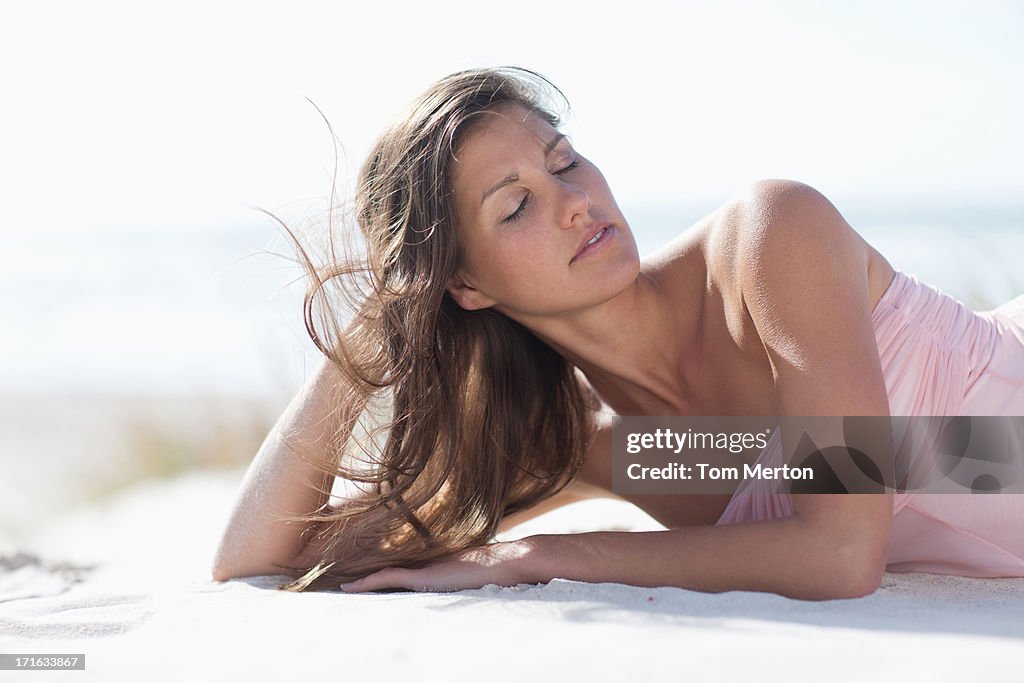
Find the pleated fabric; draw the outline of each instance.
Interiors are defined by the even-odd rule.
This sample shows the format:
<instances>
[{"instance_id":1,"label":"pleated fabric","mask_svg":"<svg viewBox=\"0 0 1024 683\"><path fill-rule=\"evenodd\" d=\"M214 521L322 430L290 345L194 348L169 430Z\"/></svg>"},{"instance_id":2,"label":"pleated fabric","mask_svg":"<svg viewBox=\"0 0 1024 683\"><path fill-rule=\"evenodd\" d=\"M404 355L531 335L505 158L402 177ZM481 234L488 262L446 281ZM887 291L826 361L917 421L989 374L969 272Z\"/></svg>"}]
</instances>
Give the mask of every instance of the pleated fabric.
<instances>
[{"instance_id":1,"label":"pleated fabric","mask_svg":"<svg viewBox=\"0 0 1024 683\"><path fill-rule=\"evenodd\" d=\"M954 298L908 274L898 271L872 313L872 322L892 415L915 416L1024 416L1024 294L989 312L976 312ZM916 571L977 577L1024 577L1024 494L924 494L909 492L893 495L893 525L887 561L888 571ZM742 481L717 523L723 525L791 516L793 504L789 495L770 493L773 481L749 479ZM906 462L910 478L919 481L935 468L935 453L918 443L912 445L909 437L894 446L897 462ZM769 466L782 465L781 435L776 429L756 462ZM1024 434L1008 434L1011 453L1024 464Z\"/></svg>"}]
</instances>

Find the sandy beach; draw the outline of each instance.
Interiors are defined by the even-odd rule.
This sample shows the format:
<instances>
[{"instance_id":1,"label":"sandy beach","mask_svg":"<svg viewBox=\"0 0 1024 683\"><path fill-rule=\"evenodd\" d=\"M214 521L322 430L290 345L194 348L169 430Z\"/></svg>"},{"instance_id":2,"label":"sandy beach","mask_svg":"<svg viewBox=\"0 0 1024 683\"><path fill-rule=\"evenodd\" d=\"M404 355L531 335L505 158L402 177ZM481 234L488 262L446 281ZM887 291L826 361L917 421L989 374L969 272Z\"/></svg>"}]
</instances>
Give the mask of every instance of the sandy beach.
<instances>
[{"instance_id":1,"label":"sandy beach","mask_svg":"<svg viewBox=\"0 0 1024 683\"><path fill-rule=\"evenodd\" d=\"M546 585L494 586L455 593L346 594L339 592L292 594L274 590L284 577L258 577L215 582L207 574L214 546L243 472L239 469L199 471L124 491L107 501L46 525L29 543L4 548L0 572L0 653L85 653L87 681L180 680L311 679L343 672L347 681L389 678L440 681L555 679L621 680L632 675L650 681L733 680L753 675L764 681L874 680L1020 680L1020 672L1007 666L1024 656L1024 579L970 579L923 574L888 574L877 593L862 599L814 602L740 591L709 595L675 588L648 588L557 580ZM641 531L661 528L654 521L625 502L594 500L572 504L508 531L504 538L540 533L611 529ZM65 673L37 672L37 680L56 680Z\"/></svg>"}]
</instances>

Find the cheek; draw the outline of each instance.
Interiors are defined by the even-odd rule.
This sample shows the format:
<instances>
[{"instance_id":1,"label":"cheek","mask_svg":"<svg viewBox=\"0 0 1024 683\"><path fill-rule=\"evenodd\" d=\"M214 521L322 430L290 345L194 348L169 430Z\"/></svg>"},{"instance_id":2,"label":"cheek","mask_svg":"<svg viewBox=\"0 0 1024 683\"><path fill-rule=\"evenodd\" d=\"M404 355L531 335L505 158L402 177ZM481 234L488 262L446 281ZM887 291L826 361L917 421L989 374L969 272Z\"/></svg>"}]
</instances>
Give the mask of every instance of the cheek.
<instances>
[{"instance_id":1,"label":"cheek","mask_svg":"<svg viewBox=\"0 0 1024 683\"><path fill-rule=\"evenodd\" d=\"M497 257L496 268L509 277L507 281L513 289L531 291L536 289L551 288L563 274L559 266L561 256L557 250L557 246L550 237L546 240L531 235L530 231L525 230L511 237Z\"/></svg>"},{"instance_id":2,"label":"cheek","mask_svg":"<svg viewBox=\"0 0 1024 683\"><path fill-rule=\"evenodd\" d=\"M533 310L539 301L545 301L565 291L567 284L566 269L551 239L544 240L531 236L532 231L525 229L513 234L507 234L504 239L497 240L491 244L487 258L478 260L477 271L479 285L490 295L504 305L519 310Z\"/></svg>"}]
</instances>

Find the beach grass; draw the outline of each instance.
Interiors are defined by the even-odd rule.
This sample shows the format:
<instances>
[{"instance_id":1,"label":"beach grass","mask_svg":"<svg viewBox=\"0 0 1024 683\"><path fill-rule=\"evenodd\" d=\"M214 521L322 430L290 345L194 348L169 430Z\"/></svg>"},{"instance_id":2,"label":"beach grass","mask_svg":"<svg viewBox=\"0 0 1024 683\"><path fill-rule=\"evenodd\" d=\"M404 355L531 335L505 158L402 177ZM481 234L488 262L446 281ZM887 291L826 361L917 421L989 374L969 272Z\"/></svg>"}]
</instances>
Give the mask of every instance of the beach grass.
<instances>
[{"instance_id":1,"label":"beach grass","mask_svg":"<svg viewBox=\"0 0 1024 683\"><path fill-rule=\"evenodd\" d=\"M284 395L279 400L210 395L174 397L66 394L62 395L0 395L0 532L0 536L23 537L55 516L104 501L141 483L170 479L190 471L240 469L248 465L288 400Z\"/></svg>"},{"instance_id":2,"label":"beach grass","mask_svg":"<svg viewBox=\"0 0 1024 683\"><path fill-rule=\"evenodd\" d=\"M89 502L101 500L142 482L169 479L195 469L209 470L232 469L247 466L277 417L269 406L251 402L232 403L227 399L211 400L207 398L194 416L181 415L178 419L169 420L154 413L134 412L121 415L119 429L123 439L122 453L116 454L123 465L107 475L89 482L83 493L83 500Z\"/></svg>"}]
</instances>

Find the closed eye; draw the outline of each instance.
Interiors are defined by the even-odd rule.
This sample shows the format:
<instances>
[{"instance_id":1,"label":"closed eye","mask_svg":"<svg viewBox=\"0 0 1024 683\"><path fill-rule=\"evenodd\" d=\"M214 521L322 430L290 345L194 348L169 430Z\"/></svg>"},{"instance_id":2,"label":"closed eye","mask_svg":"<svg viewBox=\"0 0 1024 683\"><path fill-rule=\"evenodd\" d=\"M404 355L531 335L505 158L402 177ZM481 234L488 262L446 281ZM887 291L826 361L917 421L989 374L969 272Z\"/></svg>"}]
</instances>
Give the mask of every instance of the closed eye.
<instances>
[{"instance_id":1,"label":"closed eye","mask_svg":"<svg viewBox=\"0 0 1024 683\"><path fill-rule=\"evenodd\" d=\"M518 220L522 215L529 202L530 195L528 192L514 213L504 219L503 222L508 223ZM563 175L573 170L578 167L579 163L578 159L577 159L563 169L554 172L553 174L558 176Z\"/></svg>"}]
</instances>

